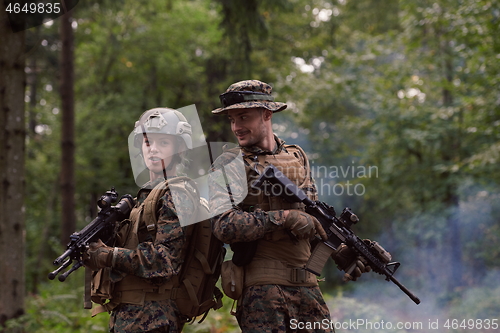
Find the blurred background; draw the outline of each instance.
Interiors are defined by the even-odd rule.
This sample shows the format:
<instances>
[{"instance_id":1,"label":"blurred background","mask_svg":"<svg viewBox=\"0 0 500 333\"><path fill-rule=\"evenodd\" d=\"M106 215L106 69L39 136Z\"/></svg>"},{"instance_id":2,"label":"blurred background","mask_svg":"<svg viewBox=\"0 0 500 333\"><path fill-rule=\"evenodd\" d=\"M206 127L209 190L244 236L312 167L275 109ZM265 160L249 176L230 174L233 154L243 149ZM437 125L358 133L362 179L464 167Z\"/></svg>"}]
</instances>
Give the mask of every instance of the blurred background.
<instances>
[{"instance_id":1,"label":"blurred background","mask_svg":"<svg viewBox=\"0 0 500 333\"><path fill-rule=\"evenodd\" d=\"M107 314L91 319L88 310L82 310L83 269L73 274L63 283L46 279L54 258L64 249L70 234L88 224L97 214L96 200L113 185L121 195L137 193L128 156L127 138L143 111L160 106L179 108L195 103L208 142L234 142L227 119L210 113L220 105L218 97L233 82L254 78L272 84L275 100L288 103L288 109L275 115L273 131L287 142L301 145L308 154L321 199L340 211L348 205L361 219L353 228L360 237L377 240L402 264L395 276L423 301L418 307L395 286L374 273L364 275L358 282L342 283L342 273L331 263L323 270L325 281L320 283L335 323L359 322L359 326L336 330L362 332L427 332L437 320L441 331L460 332L490 332L485 320L500 320L500 249L500 185L500 3L496 0L157 0L106 0L98 1L66 1L69 13L53 19L41 16L39 25L13 31L6 14L7 1L0 5L2 25L0 32L0 96L1 118L0 173L3 183L0 204L0 328L10 332L106 332ZM204 323L186 327L185 332L239 332L234 319L228 312L232 302L224 297L225 309L210 313ZM380 322L393 324L381 329Z\"/></svg>"}]
</instances>

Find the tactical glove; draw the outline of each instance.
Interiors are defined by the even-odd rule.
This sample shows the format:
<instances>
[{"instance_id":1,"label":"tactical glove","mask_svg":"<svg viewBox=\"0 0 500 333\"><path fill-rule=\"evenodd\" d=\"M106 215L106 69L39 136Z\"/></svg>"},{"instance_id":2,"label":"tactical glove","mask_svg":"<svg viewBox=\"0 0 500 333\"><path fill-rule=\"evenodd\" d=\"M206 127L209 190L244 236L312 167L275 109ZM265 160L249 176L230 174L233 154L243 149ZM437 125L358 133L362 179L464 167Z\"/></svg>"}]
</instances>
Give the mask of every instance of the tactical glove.
<instances>
[{"instance_id":1,"label":"tactical glove","mask_svg":"<svg viewBox=\"0 0 500 333\"><path fill-rule=\"evenodd\" d=\"M371 267L367 265L361 256L359 256L345 244L341 244L337 250L331 255L337 265L338 269L345 272L343 279L345 282L352 281L356 281L363 273L371 271Z\"/></svg>"},{"instance_id":2,"label":"tactical glove","mask_svg":"<svg viewBox=\"0 0 500 333\"><path fill-rule=\"evenodd\" d=\"M283 226L287 229L298 239L310 239L317 234L324 240L328 239L326 233L320 223L315 217L308 214L302 211L298 210L290 210L284 222Z\"/></svg>"},{"instance_id":3,"label":"tactical glove","mask_svg":"<svg viewBox=\"0 0 500 333\"><path fill-rule=\"evenodd\" d=\"M89 243L89 248L84 258L84 265L95 271L96 271L102 268L109 267L112 265L113 252L114 248L106 246L100 239L96 242Z\"/></svg>"}]
</instances>

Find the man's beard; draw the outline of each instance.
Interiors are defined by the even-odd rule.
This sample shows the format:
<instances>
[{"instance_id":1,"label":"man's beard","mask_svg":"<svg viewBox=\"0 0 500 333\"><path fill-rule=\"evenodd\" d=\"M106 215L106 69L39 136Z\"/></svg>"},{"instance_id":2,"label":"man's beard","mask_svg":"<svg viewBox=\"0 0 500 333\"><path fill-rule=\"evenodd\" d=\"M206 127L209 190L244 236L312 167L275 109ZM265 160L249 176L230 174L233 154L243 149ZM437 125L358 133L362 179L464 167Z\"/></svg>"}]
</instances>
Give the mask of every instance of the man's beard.
<instances>
[{"instance_id":1,"label":"man's beard","mask_svg":"<svg viewBox=\"0 0 500 333\"><path fill-rule=\"evenodd\" d=\"M250 137L249 135L248 139L243 140L247 142L241 143L239 142L241 147L251 147L256 145L263 141L263 140L267 135L267 129L263 120L261 120L261 122L260 131L256 132L250 132Z\"/></svg>"}]
</instances>

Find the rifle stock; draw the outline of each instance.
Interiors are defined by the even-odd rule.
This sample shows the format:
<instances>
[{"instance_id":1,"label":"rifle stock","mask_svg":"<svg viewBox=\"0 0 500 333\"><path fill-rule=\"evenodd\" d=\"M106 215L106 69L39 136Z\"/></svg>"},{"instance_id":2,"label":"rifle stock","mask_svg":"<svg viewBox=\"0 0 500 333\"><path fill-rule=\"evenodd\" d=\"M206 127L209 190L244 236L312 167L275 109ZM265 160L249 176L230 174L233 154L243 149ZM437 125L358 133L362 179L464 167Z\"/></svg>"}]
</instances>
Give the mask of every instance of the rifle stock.
<instances>
[{"instance_id":1,"label":"rifle stock","mask_svg":"<svg viewBox=\"0 0 500 333\"><path fill-rule=\"evenodd\" d=\"M421 300L396 279L393 275L400 266L400 262L391 262L392 257L376 242L365 242L355 235L351 229L351 225L356 223L360 220L349 208L345 208L339 217L337 217L334 208L323 202L315 201L308 198L304 191L289 179L279 170L272 164L265 168L261 175L252 185L255 188L269 192L273 195L277 195L292 203L297 202L302 202L305 206L305 211L316 218L320 222L328 237L327 241L321 241L318 246L314 249L310 259L305 268L316 275L320 275L323 267L333 251L337 249L342 243L346 245L365 260L368 265L377 273L385 276L387 281L391 281L394 283L418 305Z\"/></svg>"}]
</instances>

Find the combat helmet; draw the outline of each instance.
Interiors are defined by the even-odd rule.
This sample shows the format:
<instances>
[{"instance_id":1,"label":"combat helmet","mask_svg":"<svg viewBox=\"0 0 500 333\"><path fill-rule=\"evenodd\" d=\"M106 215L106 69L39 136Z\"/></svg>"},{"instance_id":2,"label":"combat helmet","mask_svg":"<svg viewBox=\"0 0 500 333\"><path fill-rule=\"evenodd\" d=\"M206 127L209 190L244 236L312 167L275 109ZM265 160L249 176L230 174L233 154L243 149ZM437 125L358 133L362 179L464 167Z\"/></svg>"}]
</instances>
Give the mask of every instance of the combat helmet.
<instances>
[{"instance_id":1,"label":"combat helmet","mask_svg":"<svg viewBox=\"0 0 500 333\"><path fill-rule=\"evenodd\" d=\"M191 126L182 113L176 110L168 108L155 108L144 112L135 124L134 131L135 134L134 139L134 145L136 148L140 148L142 144L143 136L149 134L166 134L176 136L180 138L184 142L187 149L192 149L192 137L191 139L192 131Z\"/></svg>"},{"instance_id":2,"label":"combat helmet","mask_svg":"<svg viewBox=\"0 0 500 333\"><path fill-rule=\"evenodd\" d=\"M155 108L145 111L136 122L133 130L130 134L128 138L129 155L136 185L142 186L149 181L149 170L146 165L144 160L143 143L146 136L154 134L164 134L174 136L176 144L171 160L168 165L164 165L163 172L166 179L166 172L175 168L182 167L186 162L187 151L193 149L192 132L192 127L183 114L179 111L173 109L163 108Z\"/></svg>"}]
</instances>

